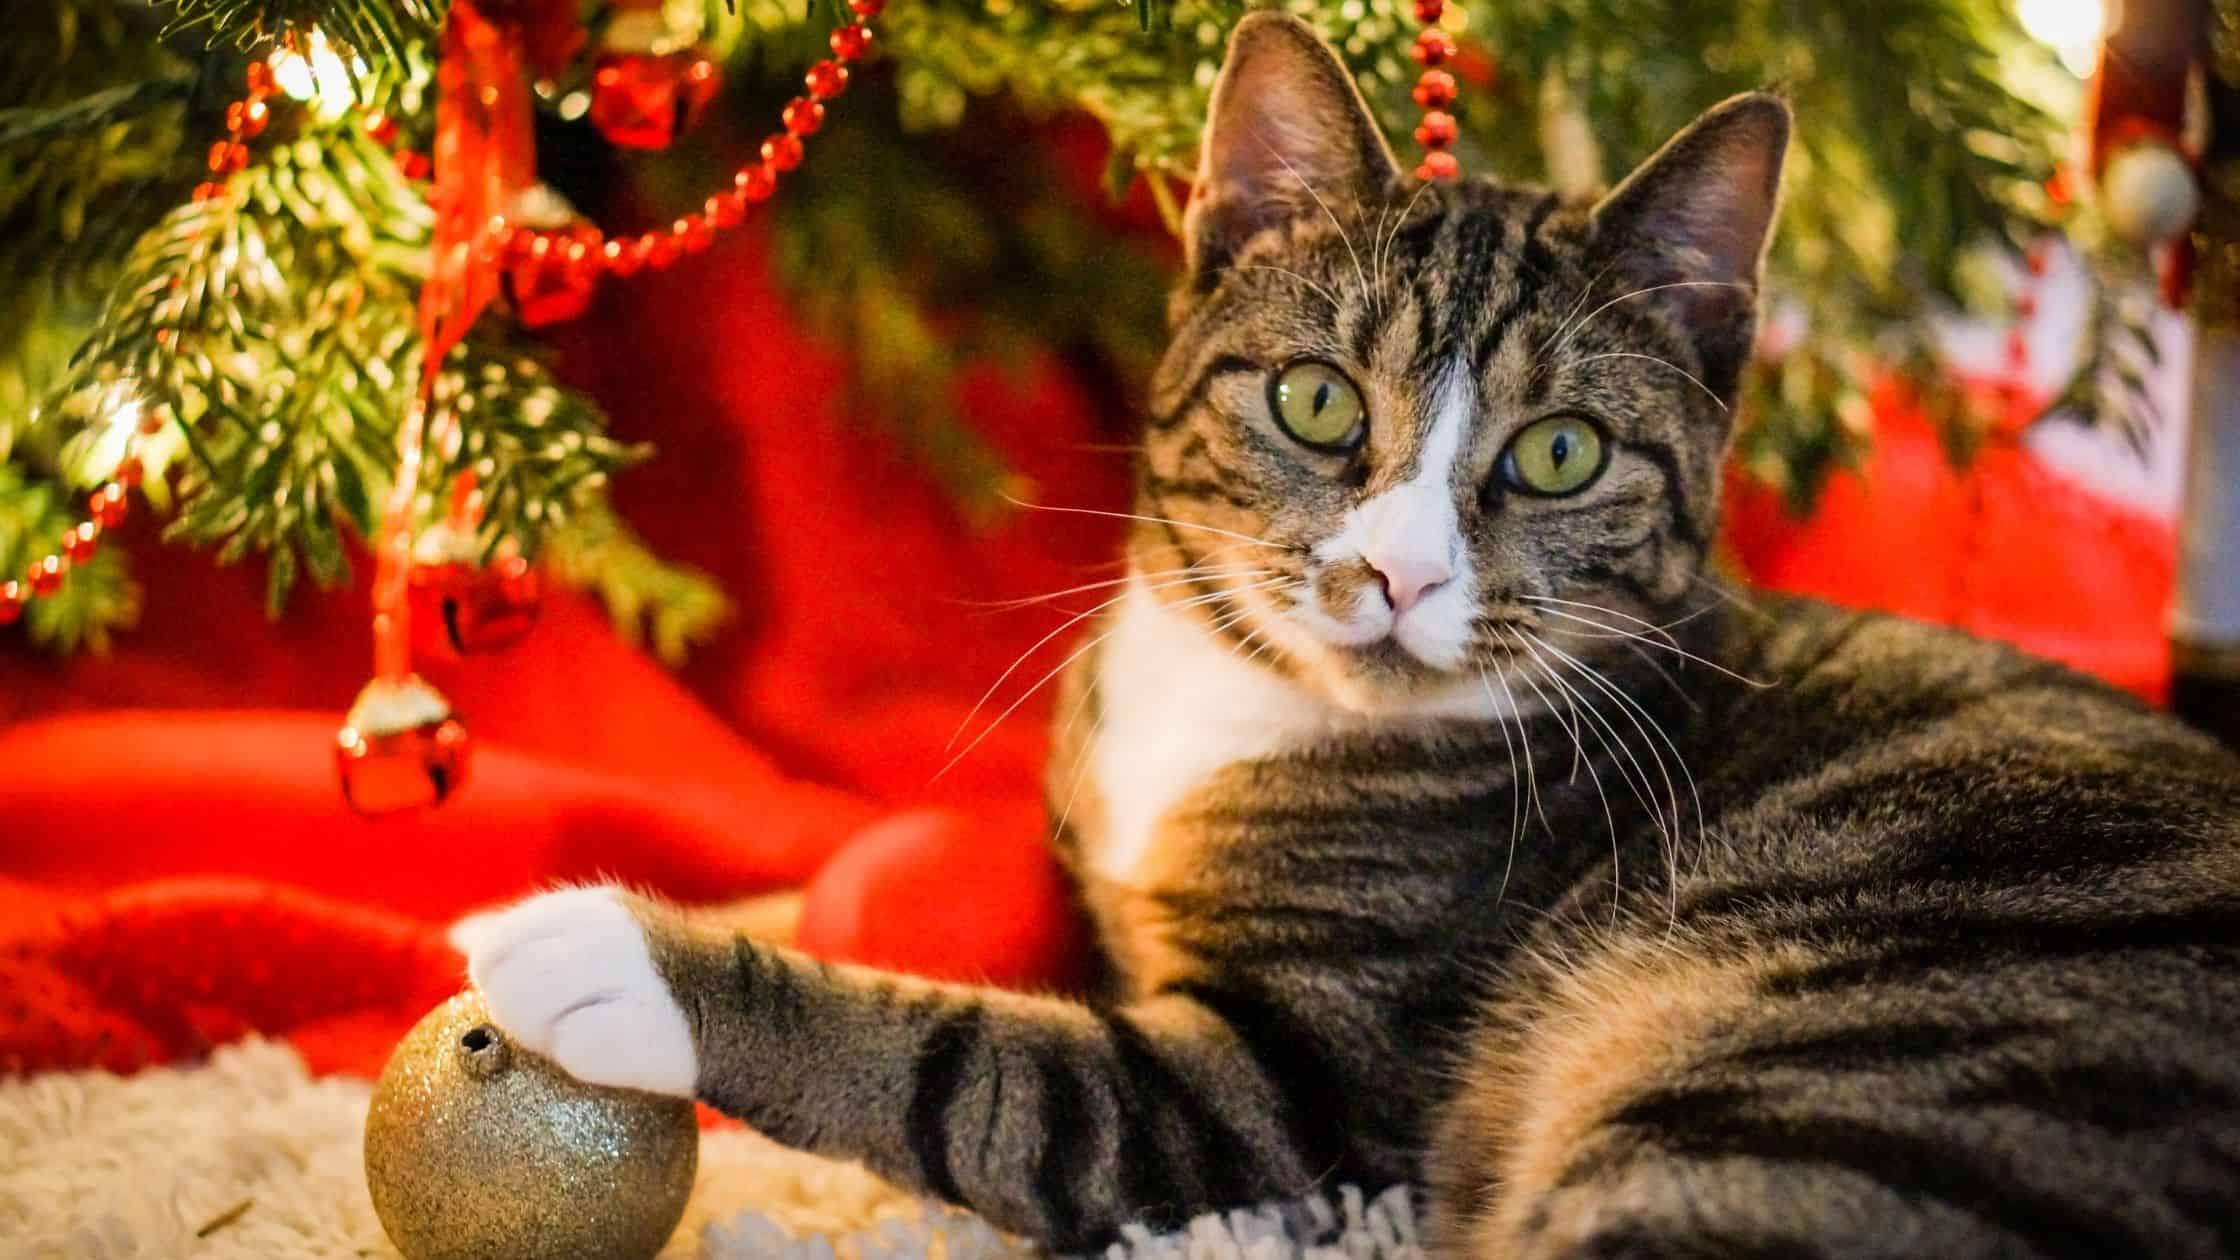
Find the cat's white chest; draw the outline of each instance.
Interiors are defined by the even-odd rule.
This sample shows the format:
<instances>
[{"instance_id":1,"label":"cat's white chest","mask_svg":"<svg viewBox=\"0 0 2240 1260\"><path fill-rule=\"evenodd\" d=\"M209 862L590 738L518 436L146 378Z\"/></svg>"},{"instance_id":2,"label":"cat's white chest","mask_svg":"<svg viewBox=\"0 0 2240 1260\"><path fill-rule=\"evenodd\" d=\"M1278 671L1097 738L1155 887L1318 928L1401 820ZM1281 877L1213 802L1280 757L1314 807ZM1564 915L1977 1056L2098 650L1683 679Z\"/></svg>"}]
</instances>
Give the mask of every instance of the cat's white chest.
<instances>
[{"instance_id":1,"label":"cat's white chest","mask_svg":"<svg viewBox=\"0 0 2240 1260\"><path fill-rule=\"evenodd\" d=\"M1182 614L1169 609L1139 583L1130 587L1100 657L1097 677L1101 725L1090 750L1090 767L1106 817L1089 865L1103 878L1125 885L1134 883L1167 812L1225 766L1265 757L1328 733L1333 707L1270 671L1244 662L1239 654Z\"/></svg>"}]
</instances>

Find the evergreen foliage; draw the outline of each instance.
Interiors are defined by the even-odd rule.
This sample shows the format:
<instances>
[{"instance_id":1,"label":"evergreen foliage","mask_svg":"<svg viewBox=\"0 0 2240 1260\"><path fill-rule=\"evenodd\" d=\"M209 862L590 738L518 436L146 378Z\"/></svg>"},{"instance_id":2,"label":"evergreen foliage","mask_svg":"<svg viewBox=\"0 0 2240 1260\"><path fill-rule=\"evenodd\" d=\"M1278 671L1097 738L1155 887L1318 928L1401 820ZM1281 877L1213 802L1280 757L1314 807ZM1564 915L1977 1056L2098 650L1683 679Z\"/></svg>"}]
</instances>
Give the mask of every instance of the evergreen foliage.
<instances>
[{"instance_id":1,"label":"evergreen foliage","mask_svg":"<svg viewBox=\"0 0 2240 1260\"><path fill-rule=\"evenodd\" d=\"M278 108L249 168L206 203L187 198L246 59L284 33L318 31L354 59L353 90L419 129L443 0L15 0L0 74L0 572L15 572L69 521L72 503L112 472L141 413L168 422L139 448L170 536L230 558L263 555L276 612L299 576L337 583L383 501L420 350L413 307L431 221L425 201L348 114ZM1545 146L1591 131L1607 177L1621 173L1702 108L1735 91L1771 84L1796 100L1801 128L1772 301L1801 317L1802 337L1754 378L1744 460L1801 502L1862 440L1853 417L1869 362L1914 374L1963 449L1975 423L1930 364L1927 314L1995 302L1985 251L2018 248L2059 220L2097 249L2091 225L2047 195L2078 86L2018 31L2005 0L1800 4L1790 0L1464 0L1451 20L1491 62L1462 95L1463 166L1531 180L1578 172L1551 169ZM1163 260L1061 191L1047 154L989 153L967 127L999 92L1029 111L1083 110L1107 131L1116 190L1140 177L1173 220L1226 31L1248 7L1239 0L893 0L879 26L892 73L863 75L769 215L776 262L805 319L851 351L858 412L890 421L969 503L990 503L1007 474L948 400L969 364L1023 346L1050 346L1118 382L1138 381L1158 341ZM495 311L446 361L441 387L463 425L439 472L474 467L489 500L483 541L543 548L557 579L597 591L625 629L674 659L725 615L724 599L701 575L660 562L605 505L607 479L648 453L611 440L595 405L552 379L533 347ZM668 1L728 63L738 117L767 119L820 49L834 14L811 0ZM1342 49L1397 142L1413 124L1413 17L1405 0L1294 0ZM134 615L137 600L115 552L106 552L30 613L32 636L62 649L99 644ZM2070 403L2124 413L2136 391L2136 329L2111 300ZM666 155L626 165L655 207L704 191L727 133L721 123ZM2113 292L2138 260L2098 250ZM604 188L571 186L557 162L551 176L593 212Z\"/></svg>"}]
</instances>

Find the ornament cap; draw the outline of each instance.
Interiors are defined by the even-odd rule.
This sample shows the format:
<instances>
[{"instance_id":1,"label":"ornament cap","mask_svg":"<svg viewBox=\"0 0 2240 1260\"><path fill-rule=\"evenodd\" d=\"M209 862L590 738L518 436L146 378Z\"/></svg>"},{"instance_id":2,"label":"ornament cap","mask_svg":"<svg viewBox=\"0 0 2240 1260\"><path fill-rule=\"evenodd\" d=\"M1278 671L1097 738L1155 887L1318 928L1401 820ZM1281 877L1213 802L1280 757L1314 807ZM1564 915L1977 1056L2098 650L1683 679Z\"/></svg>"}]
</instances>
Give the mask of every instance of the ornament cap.
<instances>
[{"instance_id":1,"label":"ornament cap","mask_svg":"<svg viewBox=\"0 0 2240 1260\"><path fill-rule=\"evenodd\" d=\"M400 734L453 719L453 710L447 699L431 685L415 674L399 679L375 679L366 684L348 712L337 742L346 745L363 739Z\"/></svg>"}]
</instances>

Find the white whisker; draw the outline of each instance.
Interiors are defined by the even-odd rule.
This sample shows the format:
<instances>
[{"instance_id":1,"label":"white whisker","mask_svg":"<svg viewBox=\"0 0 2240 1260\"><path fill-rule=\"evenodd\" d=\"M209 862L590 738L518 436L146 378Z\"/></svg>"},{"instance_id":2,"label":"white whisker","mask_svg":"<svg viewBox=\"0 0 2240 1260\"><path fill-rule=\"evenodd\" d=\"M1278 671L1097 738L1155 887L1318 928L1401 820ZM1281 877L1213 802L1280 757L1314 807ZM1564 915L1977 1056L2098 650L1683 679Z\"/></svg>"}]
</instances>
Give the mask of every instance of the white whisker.
<instances>
[{"instance_id":1,"label":"white whisker","mask_svg":"<svg viewBox=\"0 0 2240 1260\"><path fill-rule=\"evenodd\" d=\"M1550 347L1544 356L1551 359L1559 352L1589 323L1599 314L1624 301L1669 290L1688 288L1724 288L1749 291L1750 286L1736 282L1708 281L1678 281L1640 288L1610 299L1573 323L1561 339Z\"/></svg>"},{"instance_id":2,"label":"white whisker","mask_svg":"<svg viewBox=\"0 0 2240 1260\"><path fill-rule=\"evenodd\" d=\"M1284 155L1271 146L1270 152L1292 177L1313 199L1333 225L1349 252L1365 300L1372 291L1366 273L1362 266L1361 259L1348 231L1316 189L1304 178Z\"/></svg>"},{"instance_id":3,"label":"white whisker","mask_svg":"<svg viewBox=\"0 0 2240 1260\"><path fill-rule=\"evenodd\" d=\"M1522 597L1529 601L1586 609L1631 621L1648 628L1651 632L1664 635L1661 639L1551 607L1541 608L1544 614L1588 625L1616 637L1625 638L1699 664L1751 687L1761 689L1771 687L1774 683L1749 678L1713 661L1679 647L1662 627L1622 612L1599 605L1529 595Z\"/></svg>"},{"instance_id":4,"label":"white whisker","mask_svg":"<svg viewBox=\"0 0 2240 1260\"><path fill-rule=\"evenodd\" d=\"M1107 630L1092 638L1087 644L1071 653L1055 668L1041 677L993 719L989 721L973 739L937 771L928 782L937 782L974 750L996 729L1030 698L1089 650L1109 638L1115 631ZM1281 584L1294 579L1282 578L1236 588L1229 588L1174 603L1172 607L1183 609L1213 602L1231 595ZM1126 597L1124 593L1094 610L1076 617L1076 621ZM1020 662L1014 662L1013 670L1026 658L1022 657ZM1049 635L1041 642L1048 642ZM1007 670L1006 677L1013 671Z\"/></svg>"},{"instance_id":5,"label":"white whisker","mask_svg":"<svg viewBox=\"0 0 2240 1260\"><path fill-rule=\"evenodd\" d=\"M1497 891L1496 908L1502 904L1513 870L1517 852L1522 836L1524 820L1523 804L1524 796L1515 744L1510 734L1508 719L1494 698L1485 667L1479 667L1482 688L1498 725L1511 768L1512 818L1509 846L1502 879ZM1519 726L1523 725L1523 717L1519 715Z\"/></svg>"},{"instance_id":6,"label":"white whisker","mask_svg":"<svg viewBox=\"0 0 2240 1260\"><path fill-rule=\"evenodd\" d=\"M1302 546L1279 543L1220 528L1153 515L1105 510L1030 503L1003 494L1004 500L1019 508L1067 514L1075 514L1169 525L1179 528L1196 530L1281 551L1296 553L1306 551Z\"/></svg>"},{"instance_id":7,"label":"white whisker","mask_svg":"<svg viewBox=\"0 0 2240 1260\"><path fill-rule=\"evenodd\" d=\"M1584 765L1595 788L1604 813L1611 840L1613 867L1613 922L1617 913L1617 902L1622 889L1620 882L1621 843L1613 809L1604 786L1591 758L1586 755L1578 732L1580 724L1576 696L1519 631L1519 640L1540 666L1551 685L1567 698L1572 724L1565 728L1574 742L1576 758L1573 773L1575 783L1578 764ZM1554 708L1528 672L1523 677L1553 714Z\"/></svg>"},{"instance_id":8,"label":"white whisker","mask_svg":"<svg viewBox=\"0 0 2240 1260\"><path fill-rule=\"evenodd\" d=\"M1239 271L1267 271L1283 275L1298 281L1312 289L1326 300L1334 311L1343 310L1343 304L1327 287L1294 270L1272 265L1256 264L1235 268Z\"/></svg>"},{"instance_id":9,"label":"white whisker","mask_svg":"<svg viewBox=\"0 0 2240 1260\"><path fill-rule=\"evenodd\" d=\"M1728 404L1712 389L1692 373L1666 359L1657 356L1627 352L1606 352L1588 356L1577 361L1580 365L1610 359L1629 359L1646 361L1663 366L1677 373L1697 387L1723 412L1729 411Z\"/></svg>"}]
</instances>

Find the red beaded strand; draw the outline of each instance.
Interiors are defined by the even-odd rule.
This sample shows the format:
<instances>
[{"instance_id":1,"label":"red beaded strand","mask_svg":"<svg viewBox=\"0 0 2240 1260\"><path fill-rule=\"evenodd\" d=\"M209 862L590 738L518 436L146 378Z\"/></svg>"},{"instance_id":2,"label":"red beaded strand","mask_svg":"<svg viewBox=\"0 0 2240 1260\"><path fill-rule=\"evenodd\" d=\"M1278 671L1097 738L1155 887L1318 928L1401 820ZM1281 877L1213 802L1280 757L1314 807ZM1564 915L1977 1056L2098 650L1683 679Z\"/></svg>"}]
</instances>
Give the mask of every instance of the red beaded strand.
<instances>
[{"instance_id":1,"label":"red beaded strand","mask_svg":"<svg viewBox=\"0 0 2240 1260\"><path fill-rule=\"evenodd\" d=\"M1414 0L1414 15L1422 26L1410 52L1414 59L1423 69L1413 92L1414 99L1425 112L1422 122L1414 131L1415 140L1426 151L1415 173L1419 179L1427 181L1453 180L1459 174L1459 164L1451 150L1459 132L1457 121L1449 110L1457 95L1456 80L1443 66L1455 56L1456 48L1451 36L1438 25L1444 15L1446 0Z\"/></svg>"},{"instance_id":2,"label":"red beaded strand","mask_svg":"<svg viewBox=\"0 0 2240 1260\"><path fill-rule=\"evenodd\" d=\"M667 228L610 238L596 228L578 225L558 229L496 220L489 226L497 247L510 262L574 268L587 277L602 272L625 278L645 268L663 269L681 257L707 249L717 233L742 223L749 209L773 196L783 176L797 168L804 158L804 138L819 132L826 118L826 104L846 91L852 63L862 62L873 50L876 35L868 23L883 11L886 0L849 0L854 19L833 29L828 42L833 57L814 63L803 76L804 94L791 100L781 112L781 127L760 144L759 160L747 162L734 175L731 189L708 196L698 211L676 220Z\"/></svg>"},{"instance_id":3,"label":"red beaded strand","mask_svg":"<svg viewBox=\"0 0 2240 1260\"><path fill-rule=\"evenodd\" d=\"M876 35L867 23L883 11L886 0L849 0L853 19L835 28L828 39L833 57L814 63L804 75L805 95L793 99L782 111L781 128L762 143L759 159L738 169L729 190L707 197L699 212L676 219L668 228L613 239L585 224L557 229L493 222L493 243L509 261L562 269L586 280L603 271L626 277L645 267L662 268L711 246L716 233L744 222L748 209L773 197L783 174L797 168L805 155L802 139L822 129L827 103L847 90L851 65L871 55ZM88 500L88 515L59 537L54 550L31 561L21 578L0 579L0 628L17 622L32 599L55 595L70 568L87 563L97 554L102 533L120 527L129 516L129 493L144 477L140 462L129 454ZM265 131L272 117L268 101L280 91L270 64L261 58L246 66L244 95L225 108L226 135L211 146L206 163L211 177L193 190L196 201L209 201L225 193L225 180L248 165L248 145ZM417 181L432 173L426 155L403 145L397 120L376 110L361 123L365 135L394 154L401 173ZM160 433L164 420L152 414L140 423L141 434Z\"/></svg>"},{"instance_id":4,"label":"red beaded strand","mask_svg":"<svg viewBox=\"0 0 2240 1260\"><path fill-rule=\"evenodd\" d=\"M276 79L265 60L250 62L245 73L246 95L228 104L224 112L226 136L212 144L205 163L211 178L196 186L192 194L197 201L208 201L223 194L226 180L246 167L249 155L248 142L261 135L269 123L271 111L267 102L278 90Z\"/></svg>"},{"instance_id":5,"label":"red beaded strand","mask_svg":"<svg viewBox=\"0 0 2240 1260\"><path fill-rule=\"evenodd\" d=\"M103 484L88 500L88 516L60 534L54 551L32 560L21 579L0 580L0 628L17 622L32 599L50 597L58 592L69 569L89 563L96 554L102 534L123 524L129 514L128 488L141 482L140 464L128 455L115 471L113 479Z\"/></svg>"}]
</instances>

